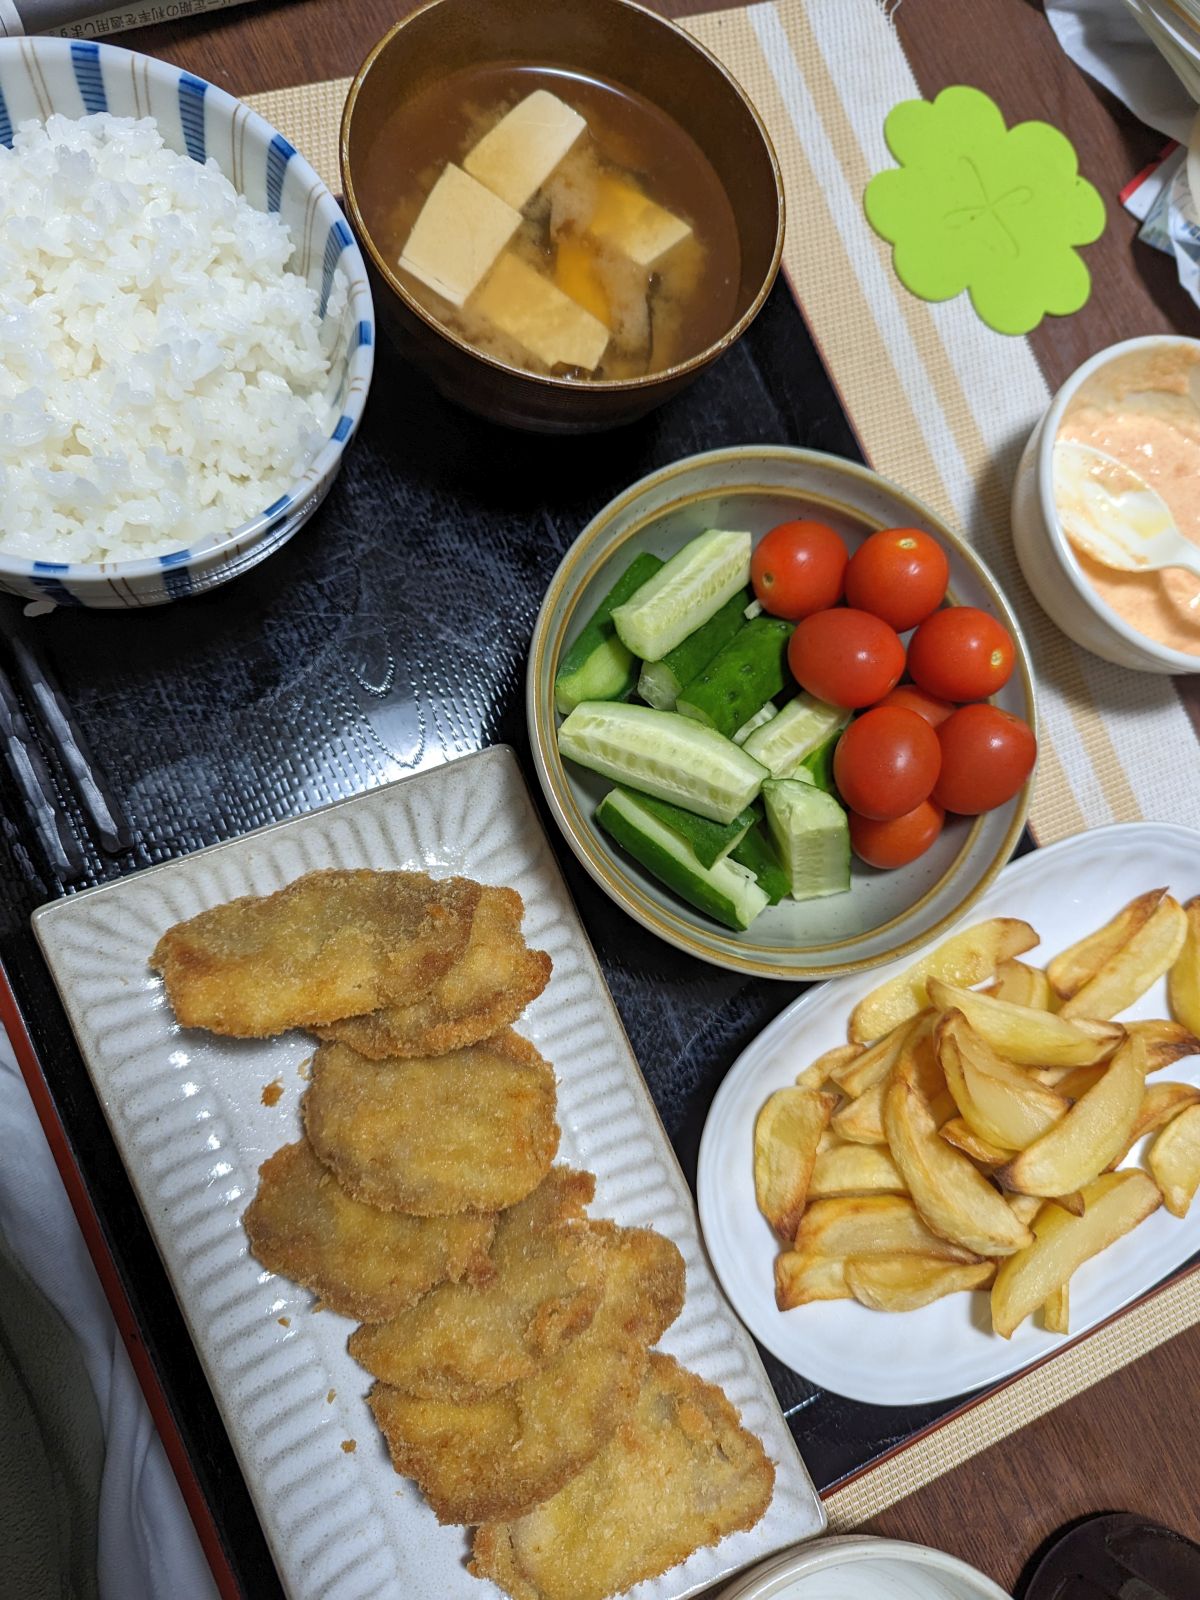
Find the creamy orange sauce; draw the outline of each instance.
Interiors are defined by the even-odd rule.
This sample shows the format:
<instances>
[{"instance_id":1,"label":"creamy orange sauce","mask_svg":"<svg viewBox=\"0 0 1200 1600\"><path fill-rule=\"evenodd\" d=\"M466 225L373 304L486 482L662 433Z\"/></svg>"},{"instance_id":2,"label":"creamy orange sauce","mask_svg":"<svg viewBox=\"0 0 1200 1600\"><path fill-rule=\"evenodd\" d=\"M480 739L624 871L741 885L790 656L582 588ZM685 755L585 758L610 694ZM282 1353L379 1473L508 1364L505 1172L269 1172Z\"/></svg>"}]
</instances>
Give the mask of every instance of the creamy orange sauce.
<instances>
[{"instance_id":1,"label":"creamy orange sauce","mask_svg":"<svg viewBox=\"0 0 1200 1600\"><path fill-rule=\"evenodd\" d=\"M1056 439L1077 441L1103 451L1136 474L1163 498L1185 538L1200 547L1200 411L1188 382L1194 380L1200 393L1200 352L1175 347L1131 353L1102 368L1083 384L1066 409ZM1100 564L1076 549L1078 564L1096 593L1126 622L1149 639L1186 653L1200 657L1200 578L1175 569L1152 572L1117 572Z\"/></svg>"}]
</instances>

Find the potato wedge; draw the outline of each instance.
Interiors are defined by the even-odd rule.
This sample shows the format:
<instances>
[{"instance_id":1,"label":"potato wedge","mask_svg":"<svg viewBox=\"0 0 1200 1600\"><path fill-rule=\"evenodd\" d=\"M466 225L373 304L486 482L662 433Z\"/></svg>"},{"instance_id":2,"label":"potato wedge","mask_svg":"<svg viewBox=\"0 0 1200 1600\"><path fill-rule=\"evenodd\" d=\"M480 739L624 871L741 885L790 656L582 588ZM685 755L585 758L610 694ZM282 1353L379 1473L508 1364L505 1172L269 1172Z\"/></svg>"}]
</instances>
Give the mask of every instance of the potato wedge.
<instances>
[{"instance_id":1,"label":"potato wedge","mask_svg":"<svg viewBox=\"0 0 1200 1600\"><path fill-rule=\"evenodd\" d=\"M916 1014L930 1002L926 982L932 976L967 987L992 976L999 964L1032 948L1039 942L1038 935L1028 923L1012 918L993 918L954 934L901 973L872 991L853 1009L849 1026L850 1039L865 1043L881 1038L898 1024Z\"/></svg>"},{"instance_id":2,"label":"potato wedge","mask_svg":"<svg viewBox=\"0 0 1200 1600\"><path fill-rule=\"evenodd\" d=\"M775 1286L777 1307L783 1311L818 1301L852 1298L844 1276L844 1262L837 1258L816 1255L809 1252L790 1250L778 1256L775 1263Z\"/></svg>"},{"instance_id":3,"label":"potato wedge","mask_svg":"<svg viewBox=\"0 0 1200 1600\"><path fill-rule=\"evenodd\" d=\"M1124 1022L1127 1033L1140 1035L1146 1044L1148 1073L1153 1073L1189 1056L1200 1054L1200 1039L1191 1033L1184 1024L1166 1019L1148 1019Z\"/></svg>"},{"instance_id":4,"label":"potato wedge","mask_svg":"<svg viewBox=\"0 0 1200 1600\"><path fill-rule=\"evenodd\" d=\"M844 1143L819 1153L813 1168L808 1191L810 1200L866 1193L907 1193L906 1185L889 1152L884 1146Z\"/></svg>"},{"instance_id":5,"label":"potato wedge","mask_svg":"<svg viewBox=\"0 0 1200 1600\"><path fill-rule=\"evenodd\" d=\"M1090 1066L1066 1068L1031 1069L1031 1075L1038 1082L1053 1089L1070 1100L1077 1100L1100 1080L1107 1069L1107 1061Z\"/></svg>"},{"instance_id":6,"label":"potato wedge","mask_svg":"<svg viewBox=\"0 0 1200 1600\"><path fill-rule=\"evenodd\" d=\"M756 1199L761 1210L782 1240L791 1243L807 1200L808 1187L820 1137L827 1125L836 1102L833 1096L794 1086L777 1091L769 1097L756 1119L754 1139L754 1172Z\"/></svg>"},{"instance_id":7,"label":"potato wedge","mask_svg":"<svg viewBox=\"0 0 1200 1600\"><path fill-rule=\"evenodd\" d=\"M859 1096L846 1102L833 1115L830 1126L832 1131L843 1140L866 1145L886 1145L882 1117L883 1097L887 1083L878 1083Z\"/></svg>"},{"instance_id":8,"label":"potato wedge","mask_svg":"<svg viewBox=\"0 0 1200 1600\"><path fill-rule=\"evenodd\" d=\"M1083 1216L1085 1208L1085 1200L1083 1191L1076 1190L1071 1192L1046 1198L1046 1205L1056 1205L1074 1216Z\"/></svg>"},{"instance_id":9,"label":"potato wedge","mask_svg":"<svg viewBox=\"0 0 1200 1600\"><path fill-rule=\"evenodd\" d=\"M917 1028L932 1028L933 1012L923 1012L899 1025L882 1038L866 1048L836 1075L835 1082L849 1096L858 1097L888 1077L902 1050Z\"/></svg>"},{"instance_id":10,"label":"potato wedge","mask_svg":"<svg viewBox=\"0 0 1200 1600\"><path fill-rule=\"evenodd\" d=\"M1057 1010L1058 1000L1044 969L1033 967L1014 958L998 964L993 982L986 991L990 996L1034 1009Z\"/></svg>"},{"instance_id":11,"label":"potato wedge","mask_svg":"<svg viewBox=\"0 0 1200 1600\"><path fill-rule=\"evenodd\" d=\"M983 1166L995 1168L1007 1165L1017 1152L1006 1147L995 1146L981 1136L960 1116L951 1118L939 1127L939 1136Z\"/></svg>"},{"instance_id":12,"label":"potato wedge","mask_svg":"<svg viewBox=\"0 0 1200 1600\"><path fill-rule=\"evenodd\" d=\"M986 1288L993 1280L996 1269L994 1262L986 1261L975 1264L947 1262L912 1256L893 1258L858 1258L845 1262L845 1283L855 1299L864 1305L879 1311L903 1312L917 1309L954 1292Z\"/></svg>"},{"instance_id":13,"label":"potato wedge","mask_svg":"<svg viewBox=\"0 0 1200 1600\"><path fill-rule=\"evenodd\" d=\"M1069 1281L1063 1281L1047 1298L1042 1308L1044 1326L1049 1331L1066 1335L1069 1331Z\"/></svg>"},{"instance_id":14,"label":"potato wedge","mask_svg":"<svg viewBox=\"0 0 1200 1600\"><path fill-rule=\"evenodd\" d=\"M1200 1181L1200 1107L1192 1107L1183 1112L1167 1124L1151 1146L1148 1156L1148 1165L1168 1210L1177 1218L1186 1216Z\"/></svg>"},{"instance_id":15,"label":"potato wedge","mask_svg":"<svg viewBox=\"0 0 1200 1600\"><path fill-rule=\"evenodd\" d=\"M1076 1218L1057 1206L1043 1206L1033 1223L1034 1243L1001 1263L991 1292L993 1330L1005 1339L1085 1262L1115 1242L1156 1210L1162 1198L1154 1182L1141 1169L1129 1169L1095 1178L1084 1190L1085 1215Z\"/></svg>"},{"instance_id":16,"label":"potato wedge","mask_svg":"<svg viewBox=\"0 0 1200 1600\"><path fill-rule=\"evenodd\" d=\"M965 1121L982 1139L1002 1148L1022 1150L1049 1131L1071 1105L1066 1096L1030 1080L1028 1073L1001 1058L971 1028L961 1010L944 1012L935 1034L936 1050L949 1088Z\"/></svg>"},{"instance_id":17,"label":"potato wedge","mask_svg":"<svg viewBox=\"0 0 1200 1600\"><path fill-rule=\"evenodd\" d=\"M1121 950L1150 917L1166 892L1166 888L1157 888L1143 893L1130 902L1109 921L1060 953L1049 962L1046 969L1049 981L1060 999L1068 999L1088 984L1105 964Z\"/></svg>"},{"instance_id":18,"label":"potato wedge","mask_svg":"<svg viewBox=\"0 0 1200 1600\"><path fill-rule=\"evenodd\" d=\"M1184 943L1171 969L1168 979L1168 995L1170 1008L1175 1018L1194 1035L1200 1035L1200 896L1189 900L1184 907L1187 927Z\"/></svg>"},{"instance_id":19,"label":"potato wedge","mask_svg":"<svg viewBox=\"0 0 1200 1600\"><path fill-rule=\"evenodd\" d=\"M884 1106L884 1125L892 1155L926 1224L936 1233L980 1255L1001 1256L1022 1248L1030 1242L1030 1234L995 1188L981 1174L970 1159L941 1139L927 1101L908 1083L897 1077L888 1090Z\"/></svg>"},{"instance_id":20,"label":"potato wedge","mask_svg":"<svg viewBox=\"0 0 1200 1600\"><path fill-rule=\"evenodd\" d=\"M1162 1081L1147 1087L1143 1095L1135 1123L1129 1134L1125 1147L1110 1164L1110 1169L1118 1167L1138 1141L1147 1134L1162 1128L1191 1107L1200 1104L1200 1089L1190 1084L1171 1081Z\"/></svg>"},{"instance_id":21,"label":"potato wedge","mask_svg":"<svg viewBox=\"0 0 1200 1600\"><path fill-rule=\"evenodd\" d=\"M1125 1034L1119 1024L1083 1019L1073 1022L1051 1013L1017 1005L931 978L928 984L931 998L939 1011L962 1010L972 1028L1001 1056L1018 1065L1042 1067L1091 1065L1109 1054Z\"/></svg>"},{"instance_id":22,"label":"potato wedge","mask_svg":"<svg viewBox=\"0 0 1200 1600\"><path fill-rule=\"evenodd\" d=\"M1114 1055L1108 1070L1095 1086L1086 1092L1054 1127L996 1173L997 1179L1005 1188L1048 1197L1062 1196L1091 1182L1125 1146L1138 1114L1144 1091L1145 1045L1137 1036L1126 1039Z\"/></svg>"},{"instance_id":23,"label":"potato wedge","mask_svg":"<svg viewBox=\"0 0 1200 1600\"><path fill-rule=\"evenodd\" d=\"M1010 1207L1023 1223L1030 1224L1036 1216L1045 1202L1039 1197L1010 1193L1006 1197Z\"/></svg>"},{"instance_id":24,"label":"potato wedge","mask_svg":"<svg viewBox=\"0 0 1200 1600\"><path fill-rule=\"evenodd\" d=\"M863 1053L863 1047L854 1043L834 1047L824 1053L796 1076L795 1083L799 1087L821 1091L828 1080L837 1081L835 1075L839 1068L847 1066L857 1057Z\"/></svg>"},{"instance_id":25,"label":"potato wedge","mask_svg":"<svg viewBox=\"0 0 1200 1600\"><path fill-rule=\"evenodd\" d=\"M874 1194L844 1198L813 1200L802 1217L795 1242L795 1251L839 1258L866 1256L917 1255L952 1261L973 1262L979 1259L974 1253L935 1234L926 1225L909 1197Z\"/></svg>"},{"instance_id":26,"label":"potato wedge","mask_svg":"<svg viewBox=\"0 0 1200 1600\"><path fill-rule=\"evenodd\" d=\"M1151 914L1129 940L1106 961L1089 981L1061 1005L1060 1015L1064 1018L1108 1019L1127 1009L1161 977L1170 970L1181 950L1188 930L1188 918L1178 901L1165 893Z\"/></svg>"}]
</instances>

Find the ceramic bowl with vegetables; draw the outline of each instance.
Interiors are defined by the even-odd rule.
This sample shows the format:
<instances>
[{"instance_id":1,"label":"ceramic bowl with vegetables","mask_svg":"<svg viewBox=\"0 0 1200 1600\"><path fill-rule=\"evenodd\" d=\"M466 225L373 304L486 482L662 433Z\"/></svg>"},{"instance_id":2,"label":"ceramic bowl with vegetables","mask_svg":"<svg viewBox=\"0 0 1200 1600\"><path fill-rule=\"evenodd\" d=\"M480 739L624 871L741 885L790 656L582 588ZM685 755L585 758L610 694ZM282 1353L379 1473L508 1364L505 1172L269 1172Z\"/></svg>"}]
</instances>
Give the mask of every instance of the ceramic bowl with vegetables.
<instances>
[{"instance_id":1,"label":"ceramic bowl with vegetables","mask_svg":"<svg viewBox=\"0 0 1200 1600\"><path fill-rule=\"evenodd\" d=\"M540 779L567 840L598 883L645 926L694 955L737 970L798 981L862 970L914 948L962 913L1010 856L1023 826L1037 750L1032 680L1020 631L996 584L978 558L928 510L866 468L825 455L782 447L745 447L699 455L651 475L609 505L578 538L552 580L535 629L526 688L531 740Z\"/></svg>"}]
</instances>

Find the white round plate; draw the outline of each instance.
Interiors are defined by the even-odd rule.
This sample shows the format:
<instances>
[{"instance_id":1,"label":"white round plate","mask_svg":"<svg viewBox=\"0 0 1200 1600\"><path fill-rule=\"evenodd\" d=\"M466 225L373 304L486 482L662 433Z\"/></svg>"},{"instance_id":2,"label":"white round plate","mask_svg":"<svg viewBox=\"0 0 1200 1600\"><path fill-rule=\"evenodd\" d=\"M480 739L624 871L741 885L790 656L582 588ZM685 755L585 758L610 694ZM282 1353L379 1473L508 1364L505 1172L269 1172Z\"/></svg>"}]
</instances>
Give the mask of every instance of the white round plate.
<instances>
[{"instance_id":1,"label":"white round plate","mask_svg":"<svg viewBox=\"0 0 1200 1600\"><path fill-rule=\"evenodd\" d=\"M787 1085L822 1052L845 1041L847 1018L858 1000L910 963L906 960L828 983L805 994L784 1011L737 1059L713 1101L701 1141L697 1185L699 1214L707 1250L728 1298L753 1334L787 1366L823 1388L866 1403L908 1405L944 1400L999 1381L1064 1348L1067 1341L1028 1318L1008 1341L992 1333L986 1294L955 1294L912 1313L883 1315L851 1301L822 1302L780 1313L774 1301L773 1267L779 1244L755 1203L751 1152L755 1119L768 1094ZM1174 824L1138 823L1096 829L1029 854L1008 867L964 919L965 926L996 914L1024 918L1040 933L1042 943L1024 959L1040 964L1103 922L1138 893L1163 884L1181 900L1200 893L1200 833ZM1200 1250L1200 1203L1182 1222L1161 1209L1071 1278L1071 1338L1079 1337L1147 1291ZM1164 980L1159 980L1124 1016L1150 1018L1168 1015ZM1200 1056L1174 1064L1166 1077L1200 1084ZM1125 1164L1139 1163L1138 1147Z\"/></svg>"}]
</instances>

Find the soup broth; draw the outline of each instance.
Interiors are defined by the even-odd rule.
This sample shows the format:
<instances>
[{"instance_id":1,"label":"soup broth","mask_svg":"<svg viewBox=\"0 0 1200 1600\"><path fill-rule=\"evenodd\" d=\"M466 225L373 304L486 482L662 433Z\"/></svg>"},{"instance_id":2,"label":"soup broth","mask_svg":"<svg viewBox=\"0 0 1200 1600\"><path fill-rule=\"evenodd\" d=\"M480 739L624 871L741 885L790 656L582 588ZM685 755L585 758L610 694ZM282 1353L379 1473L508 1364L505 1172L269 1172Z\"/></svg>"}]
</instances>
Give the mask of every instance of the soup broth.
<instances>
[{"instance_id":1,"label":"soup broth","mask_svg":"<svg viewBox=\"0 0 1200 1600\"><path fill-rule=\"evenodd\" d=\"M527 370L585 381L632 378L661 371L703 351L725 333L735 319L741 255L734 213L720 180L698 145L673 119L639 95L617 84L558 69L489 62L448 76L394 109L363 173L361 200L377 243L415 299L436 319L480 351Z\"/></svg>"}]
</instances>

